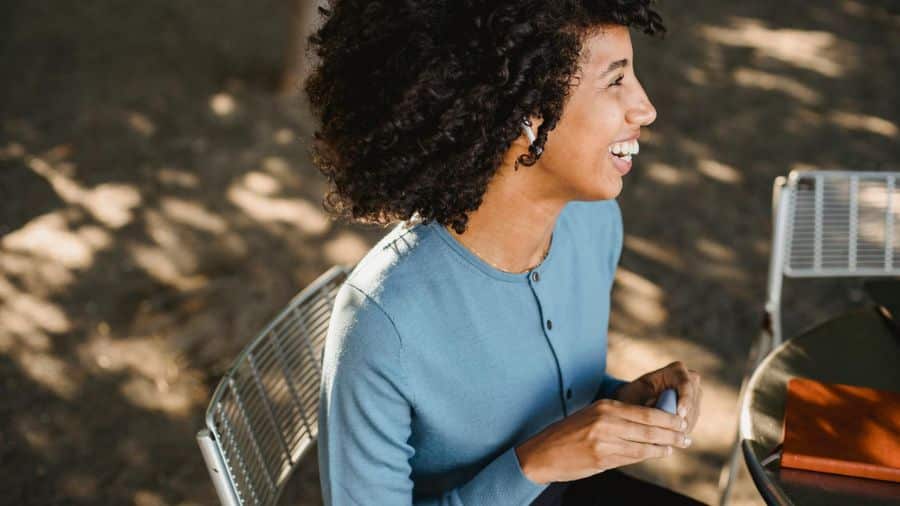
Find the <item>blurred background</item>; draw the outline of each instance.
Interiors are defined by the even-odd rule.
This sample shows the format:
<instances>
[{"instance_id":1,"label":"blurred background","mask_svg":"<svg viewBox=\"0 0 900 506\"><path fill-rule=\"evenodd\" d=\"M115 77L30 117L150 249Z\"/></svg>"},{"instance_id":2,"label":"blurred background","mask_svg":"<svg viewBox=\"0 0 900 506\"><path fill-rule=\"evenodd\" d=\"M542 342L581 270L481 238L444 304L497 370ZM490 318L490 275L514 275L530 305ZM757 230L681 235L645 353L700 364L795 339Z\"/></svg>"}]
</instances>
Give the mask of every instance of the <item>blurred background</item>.
<instances>
[{"instance_id":1,"label":"blurred background","mask_svg":"<svg viewBox=\"0 0 900 506\"><path fill-rule=\"evenodd\" d=\"M214 505L214 492L194 439L212 388L245 343L300 289L334 263L354 264L387 229L334 222L321 209L324 180L309 162L308 147L314 126L297 88L306 68L303 35L315 21L313 0L89 1L0 2L0 491L0 503L14 505L79 504ZM670 31L663 41L634 36L637 71L660 116L642 137L642 152L620 198L626 226L625 250L616 281L608 366L615 375L631 378L679 358L703 374L704 406L692 448L669 459L630 468L633 473L711 503L736 422L737 393L746 356L761 319L769 246L772 179L795 169L900 170L900 7L894 0L791 0L750 2L684 0L659 6ZM801 330L842 309L868 303L856 281L787 283L786 336ZM290 496L294 504L321 504L315 457L299 473ZM735 504L762 504L743 470L734 494Z\"/></svg>"}]
</instances>

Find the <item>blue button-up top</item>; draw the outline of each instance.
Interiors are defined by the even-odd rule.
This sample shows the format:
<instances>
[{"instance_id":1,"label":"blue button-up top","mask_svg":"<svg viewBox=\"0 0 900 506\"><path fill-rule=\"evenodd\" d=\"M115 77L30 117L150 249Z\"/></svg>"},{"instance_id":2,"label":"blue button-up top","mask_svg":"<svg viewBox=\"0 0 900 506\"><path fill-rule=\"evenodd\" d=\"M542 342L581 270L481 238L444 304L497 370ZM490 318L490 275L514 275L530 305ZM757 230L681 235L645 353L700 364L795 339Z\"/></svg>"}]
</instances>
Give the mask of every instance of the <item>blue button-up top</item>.
<instances>
[{"instance_id":1,"label":"blue button-up top","mask_svg":"<svg viewBox=\"0 0 900 506\"><path fill-rule=\"evenodd\" d=\"M319 467L325 505L528 505L546 487L525 477L513 448L548 426L612 392L623 383L605 374L610 292L623 241L621 214L615 201L569 202L557 218L548 256L529 273L513 274L501 271L482 261L437 223L399 223L367 253L338 292L325 344L319 420Z\"/></svg>"}]
</instances>

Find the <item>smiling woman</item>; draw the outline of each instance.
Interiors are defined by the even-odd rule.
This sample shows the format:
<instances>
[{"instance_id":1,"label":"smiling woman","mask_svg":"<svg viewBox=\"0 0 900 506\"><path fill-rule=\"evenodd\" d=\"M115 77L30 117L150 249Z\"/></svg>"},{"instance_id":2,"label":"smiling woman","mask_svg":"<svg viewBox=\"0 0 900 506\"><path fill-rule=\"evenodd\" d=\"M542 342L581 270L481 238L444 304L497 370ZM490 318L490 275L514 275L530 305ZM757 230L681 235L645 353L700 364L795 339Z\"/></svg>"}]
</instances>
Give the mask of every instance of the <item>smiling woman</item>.
<instances>
[{"instance_id":1,"label":"smiling woman","mask_svg":"<svg viewBox=\"0 0 900 506\"><path fill-rule=\"evenodd\" d=\"M507 505L594 504L601 498L616 502L629 498L669 504L691 501L667 491L646 495L654 487L640 483L638 494L625 478L595 481L600 472L686 448L699 413L699 377L678 361L628 383L605 374L610 290L623 243L622 220L615 200L639 150L640 128L653 123L657 114L635 74L630 27L652 34L663 32L662 22L647 0L400 1L332 0L323 12L325 22L310 40L319 60L305 88L322 125L316 134L315 161L332 185L324 204L329 211L356 221L386 224L401 220L357 265L337 295L324 350L319 426L319 463L325 504ZM671 387L678 391L678 415L650 408L660 393Z\"/></svg>"},{"instance_id":2,"label":"smiling woman","mask_svg":"<svg viewBox=\"0 0 900 506\"><path fill-rule=\"evenodd\" d=\"M651 34L664 31L659 15L643 1L540 1L480 2L343 0L330 2L323 27L310 39L320 62L305 85L311 104L322 120L316 147L317 164L334 185L325 203L333 211L359 220L383 223L411 218L417 212L424 220L434 219L461 232L467 223L466 213L477 209L488 183L503 164L506 152L519 140L517 158L525 165L533 165L535 156L518 158L544 149L550 134L560 122L565 102L586 60L590 68L589 85L578 105L591 103L605 87L624 107L641 95L631 67L630 40L625 29L615 37L625 62L602 62L614 50L599 42L593 53L582 51L589 36L613 26L632 26ZM541 120L533 146L524 145L520 121L526 117ZM606 111L603 107L592 114L587 109L571 127L596 125ZM585 149L600 147L602 140L591 136ZM638 128L629 124L618 132L627 137Z\"/></svg>"}]
</instances>

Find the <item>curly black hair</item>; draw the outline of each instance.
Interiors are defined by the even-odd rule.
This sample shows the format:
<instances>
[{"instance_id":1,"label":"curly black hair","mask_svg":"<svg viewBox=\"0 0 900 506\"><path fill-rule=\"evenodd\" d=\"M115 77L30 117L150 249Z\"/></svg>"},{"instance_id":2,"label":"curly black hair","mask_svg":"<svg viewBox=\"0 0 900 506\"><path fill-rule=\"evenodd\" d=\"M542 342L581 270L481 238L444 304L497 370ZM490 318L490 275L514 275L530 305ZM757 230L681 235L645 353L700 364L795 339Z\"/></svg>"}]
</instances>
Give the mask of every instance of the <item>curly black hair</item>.
<instances>
[{"instance_id":1,"label":"curly black hair","mask_svg":"<svg viewBox=\"0 0 900 506\"><path fill-rule=\"evenodd\" d=\"M423 222L434 220L464 234L468 214L479 207L488 184L513 141L520 135L521 119L531 116L543 119L530 153L520 156L515 165L533 166L560 117L574 76L579 72L582 44L586 37L604 25L625 25L653 35L666 32L659 15L646 0L333 0L319 10L324 22L308 40L318 62L304 86L312 108L320 123L313 149L313 161L331 184L322 204L329 213L358 222L382 224L411 219L416 213Z\"/></svg>"}]
</instances>

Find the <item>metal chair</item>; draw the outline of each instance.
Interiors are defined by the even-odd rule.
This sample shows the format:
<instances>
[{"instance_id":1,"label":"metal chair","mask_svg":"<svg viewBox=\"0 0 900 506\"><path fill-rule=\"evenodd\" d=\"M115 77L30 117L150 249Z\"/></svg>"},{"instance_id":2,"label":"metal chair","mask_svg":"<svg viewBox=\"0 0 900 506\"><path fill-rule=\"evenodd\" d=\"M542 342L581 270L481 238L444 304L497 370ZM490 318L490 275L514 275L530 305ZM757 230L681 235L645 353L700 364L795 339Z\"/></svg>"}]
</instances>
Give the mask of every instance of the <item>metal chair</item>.
<instances>
[{"instance_id":1,"label":"metal chair","mask_svg":"<svg viewBox=\"0 0 900 506\"><path fill-rule=\"evenodd\" d=\"M750 353L747 371L742 382L739 397L742 401L749 377L770 351L782 343L781 294L784 277L803 278L900 276L900 172L806 171L792 171L787 178L777 177L773 191L773 236L763 328ZM727 504L741 448L739 434L734 441L729 458L722 470L719 485L721 506Z\"/></svg>"},{"instance_id":2,"label":"metal chair","mask_svg":"<svg viewBox=\"0 0 900 506\"><path fill-rule=\"evenodd\" d=\"M198 432L197 439L218 496L223 505L275 505L286 483L317 436L318 407L322 352L335 296L350 271L341 265L328 270L292 299L285 309L244 349L217 386L206 412L206 427Z\"/></svg>"}]
</instances>

